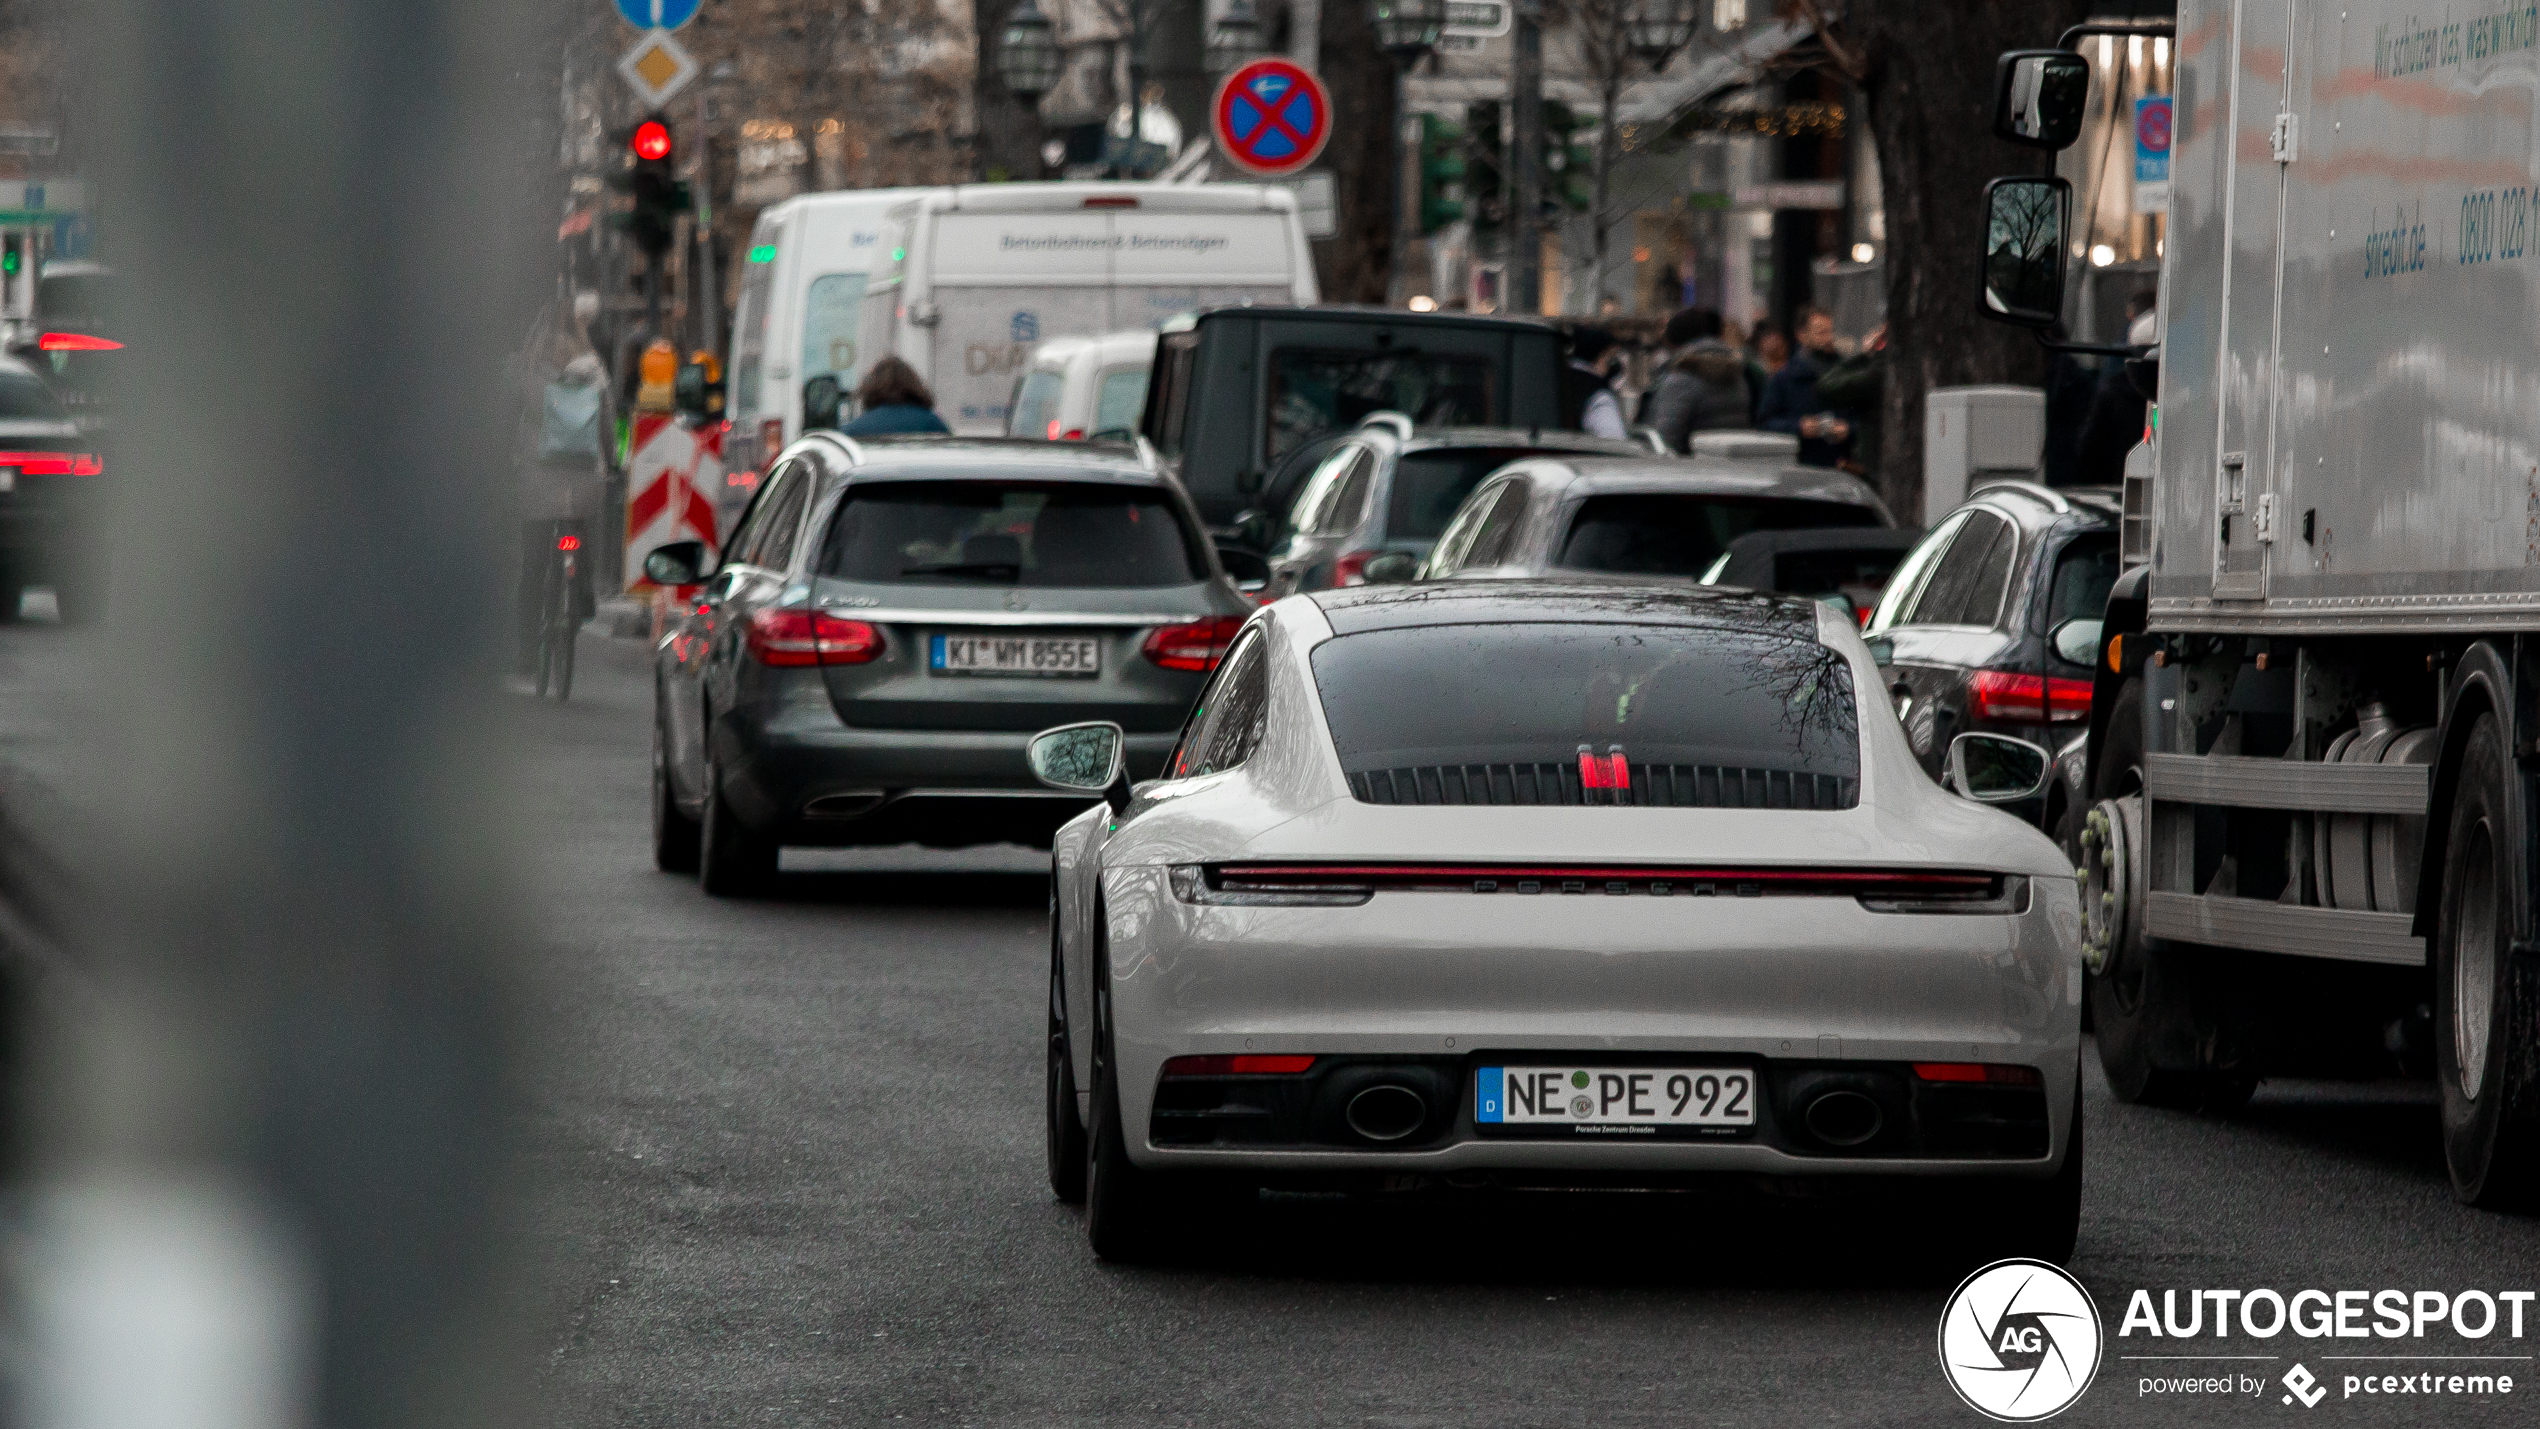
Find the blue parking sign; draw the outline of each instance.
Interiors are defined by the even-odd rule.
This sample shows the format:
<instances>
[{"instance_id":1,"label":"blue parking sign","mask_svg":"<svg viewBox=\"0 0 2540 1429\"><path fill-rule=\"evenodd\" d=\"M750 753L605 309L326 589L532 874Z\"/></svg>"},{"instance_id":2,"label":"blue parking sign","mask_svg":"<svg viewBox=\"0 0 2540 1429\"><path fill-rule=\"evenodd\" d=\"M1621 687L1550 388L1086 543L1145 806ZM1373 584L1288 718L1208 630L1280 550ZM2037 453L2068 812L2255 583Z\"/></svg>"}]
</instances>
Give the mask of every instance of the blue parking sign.
<instances>
[{"instance_id":1,"label":"blue parking sign","mask_svg":"<svg viewBox=\"0 0 2540 1429\"><path fill-rule=\"evenodd\" d=\"M617 9L628 23L642 29L677 29L692 20L700 8L701 0L616 0Z\"/></svg>"}]
</instances>

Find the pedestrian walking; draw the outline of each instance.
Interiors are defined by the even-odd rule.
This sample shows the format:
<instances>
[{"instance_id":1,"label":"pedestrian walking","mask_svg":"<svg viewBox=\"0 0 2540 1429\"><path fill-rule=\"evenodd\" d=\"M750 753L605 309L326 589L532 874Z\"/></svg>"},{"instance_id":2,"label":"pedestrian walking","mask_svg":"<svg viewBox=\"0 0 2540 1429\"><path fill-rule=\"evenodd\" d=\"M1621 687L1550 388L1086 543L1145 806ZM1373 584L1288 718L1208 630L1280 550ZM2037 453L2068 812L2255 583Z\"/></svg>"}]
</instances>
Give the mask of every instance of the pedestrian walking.
<instances>
[{"instance_id":1,"label":"pedestrian walking","mask_svg":"<svg viewBox=\"0 0 2540 1429\"><path fill-rule=\"evenodd\" d=\"M1722 337L1723 321L1716 309L1687 307L1670 318L1664 333L1671 354L1652 393L1648 422L1674 452L1689 452L1692 432L1750 427L1758 389L1750 384L1747 363Z\"/></svg>"},{"instance_id":2,"label":"pedestrian walking","mask_svg":"<svg viewBox=\"0 0 2540 1429\"><path fill-rule=\"evenodd\" d=\"M1563 393L1566 423L1591 435L1620 438L1628 436L1620 399L1611 384L1613 363L1618 354L1615 336L1603 329L1583 328L1571 335L1572 355L1564 375Z\"/></svg>"},{"instance_id":3,"label":"pedestrian walking","mask_svg":"<svg viewBox=\"0 0 2540 1429\"><path fill-rule=\"evenodd\" d=\"M862 412L840 430L842 435L853 437L910 434L948 434L950 430L933 409L935 396L909 363L896 356L886 356L873 363L856 391Z\"/></svg>"}]
</instances>

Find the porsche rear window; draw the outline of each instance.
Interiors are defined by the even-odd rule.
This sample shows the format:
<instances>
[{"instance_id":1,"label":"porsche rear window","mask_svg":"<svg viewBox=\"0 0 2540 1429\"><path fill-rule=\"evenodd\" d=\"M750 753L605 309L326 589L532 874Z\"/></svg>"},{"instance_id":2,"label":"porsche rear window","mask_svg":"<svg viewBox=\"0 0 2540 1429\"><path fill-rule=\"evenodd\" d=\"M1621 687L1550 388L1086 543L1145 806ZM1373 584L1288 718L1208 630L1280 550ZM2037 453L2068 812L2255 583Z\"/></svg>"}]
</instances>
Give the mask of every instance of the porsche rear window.
<instances>
[{"instance_id":1,"label":"porsche rear window","mask_svg":"<svg viewBox=\"0 0 2540 1429\"><path fill-rule=\"evenodd\" d=\"M1503 623L1400 628L1347 635L1321 644L1311 656L1318 692L1343 770L1359 800L1378 803L1620 804L1829 809L1856 805L1860 762L1857 708L1848 665L1840 655L1800 632L1705 626L1568 623Z\"/></svg>"},{"instance_id":2,"label":"porsche rear window","mask_svg":"<svg viewBox=\"0 0 2540 1429\"><path fill-rule=\"evenodd\" d=\"M1565 537L1557 563L1565 569L1647 575L1699 576L1735 539L1755 531L1878 525L1878 515L1870 508L1845 503L1794 498L1760 498L1668 493L1594 496L1582 503Z\"/></svg>"}]
</instances>

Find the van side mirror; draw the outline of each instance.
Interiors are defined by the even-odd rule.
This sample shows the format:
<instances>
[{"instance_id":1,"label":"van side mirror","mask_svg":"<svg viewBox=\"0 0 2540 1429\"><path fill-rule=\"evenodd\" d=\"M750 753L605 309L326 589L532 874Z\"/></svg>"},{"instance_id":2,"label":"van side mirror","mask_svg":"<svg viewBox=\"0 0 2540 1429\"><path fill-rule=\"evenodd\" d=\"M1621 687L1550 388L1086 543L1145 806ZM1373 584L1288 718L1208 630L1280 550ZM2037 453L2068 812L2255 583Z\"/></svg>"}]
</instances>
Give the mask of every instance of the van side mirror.
<instances>
[{"instance_id":1,"label":"van side mirror","mask_svg":"<svg viewBox=\"0 0 2540 1429\"><path fill-rule=\"evenodd\" d=\"M1947 758L1948 786L1963 797L1980 803L2012 803L2035 797L2046 789L2054 757L2039 745L2006 736L1974 732L1958 735L1950 745Z\"/></svg>"},{"instance_id":2,"label":"van side mirror","mask_svg":"<svg viewBox=\"0 0 2540 1429\"><path fill-rule=\"evenodd\" d=\"M1995 179L1985 189L1986 221L1981 287L1983 312L1990 320L2041 330L2056 325L2062 317L2064 277L2064 245L2071 198L2071 184L2060 178L2015 177Z\"/></svg>"},{"instance_id":3,"label":"van side mirror","mask_svg":"<svg viewBox=\"0 0 2540 1429\"><path fill-rule=\"evenodd\" d=\"M825 374L808 379L803 388L804 430L837 429L843 396L838 380L834 375Z\"/></svg>"},{"instance_id":4,"label":"van side mirror","mask_svg":"<svg viewBox=\"0 0 2540 1429\"><path fill-rule=\"evenodd\" d=\"M2003 140L2026 147L2060 151L2077 141L2086 113L2090 66L2082 56L2066 50L2007 51L1998 62L1994 133Z\"/></svg>"}]
</instances>

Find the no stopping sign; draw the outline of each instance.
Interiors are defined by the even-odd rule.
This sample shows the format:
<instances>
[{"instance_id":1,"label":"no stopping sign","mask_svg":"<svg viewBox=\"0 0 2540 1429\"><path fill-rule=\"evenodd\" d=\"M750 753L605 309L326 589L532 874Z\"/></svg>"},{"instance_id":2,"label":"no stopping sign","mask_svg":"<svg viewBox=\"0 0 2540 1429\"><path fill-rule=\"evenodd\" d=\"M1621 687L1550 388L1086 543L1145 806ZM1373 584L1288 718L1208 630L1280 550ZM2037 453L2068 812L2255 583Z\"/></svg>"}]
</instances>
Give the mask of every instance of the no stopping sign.
<instances>
[{"instance_id":1,"label":"no stopping sign","mask_svg":"<svg viewBox=\"0 0 2540 1429\"><path fill-rule=\"evenodd\" d=\"M1313 73L1283 58L1263 58L1236 69L1221 83L1211 110L1213 136L1224 155L1238 167L1260 176L1279 177L1300 172L1320 154L1332 131L1332 110L1327 90Z\"/></svg>"}]
</instances>

